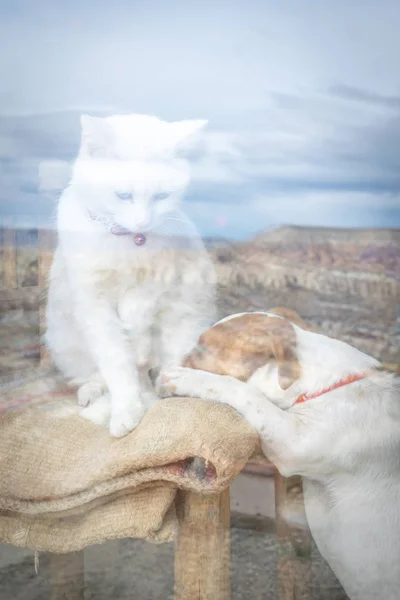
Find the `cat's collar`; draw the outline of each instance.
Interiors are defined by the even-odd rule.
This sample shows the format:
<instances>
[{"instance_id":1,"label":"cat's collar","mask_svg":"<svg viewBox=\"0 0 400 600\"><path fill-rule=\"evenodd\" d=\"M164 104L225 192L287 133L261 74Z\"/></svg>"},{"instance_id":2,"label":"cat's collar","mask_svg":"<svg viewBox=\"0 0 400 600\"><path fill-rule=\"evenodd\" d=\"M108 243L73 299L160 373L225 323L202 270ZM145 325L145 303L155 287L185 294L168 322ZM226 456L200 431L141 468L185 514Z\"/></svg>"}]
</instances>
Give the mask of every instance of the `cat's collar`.
<instances>
[{"instance_id":1,"label":"cat's collar","mask_svg":"<svg viewBox=\"0 0 400 600\"><path fill-rule=\"evenodd\" d=\"M99 223L105 227L108 231L114 235L118 236L125 235L133 235L134 243L139 246L144 245L146 241L145 235L141 233L134 233L120 225L106 216L96 214L89 210L88 209L88 214L91 219Z\"/></svg>"}]
</instances>

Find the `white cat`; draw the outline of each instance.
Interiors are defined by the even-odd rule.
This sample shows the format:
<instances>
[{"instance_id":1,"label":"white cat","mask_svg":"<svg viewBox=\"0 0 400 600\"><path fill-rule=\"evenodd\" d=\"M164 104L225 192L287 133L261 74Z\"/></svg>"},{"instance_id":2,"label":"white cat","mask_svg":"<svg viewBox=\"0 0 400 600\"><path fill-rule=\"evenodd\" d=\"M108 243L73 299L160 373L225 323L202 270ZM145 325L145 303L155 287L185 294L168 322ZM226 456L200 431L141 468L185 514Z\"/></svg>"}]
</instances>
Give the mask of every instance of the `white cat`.
<instances>
[{"instance_id":1,"label":"white cat","mask_svg":"<svg viewBox=\"0 0 400 600\"><path fill-rule=\"evenodd\" d=\"M212 264L194 226L179 209L180 200L189 180L189 161L182 157L207 122L195 120L168 123L147 115L119 115L106 118L81 116L82 136L80 151L73 168L70 184L60 198L57 214L58 243L50 274L45 340L55 364L72 383L79 386L78 401L82 406L108 393L110 398L110 434L119 438L134 429L145 413L144 394L139 375L139 367L179 365L184 355L194 346L199 334L214 321L214 274Z\"/></svg>"}]
</instances>

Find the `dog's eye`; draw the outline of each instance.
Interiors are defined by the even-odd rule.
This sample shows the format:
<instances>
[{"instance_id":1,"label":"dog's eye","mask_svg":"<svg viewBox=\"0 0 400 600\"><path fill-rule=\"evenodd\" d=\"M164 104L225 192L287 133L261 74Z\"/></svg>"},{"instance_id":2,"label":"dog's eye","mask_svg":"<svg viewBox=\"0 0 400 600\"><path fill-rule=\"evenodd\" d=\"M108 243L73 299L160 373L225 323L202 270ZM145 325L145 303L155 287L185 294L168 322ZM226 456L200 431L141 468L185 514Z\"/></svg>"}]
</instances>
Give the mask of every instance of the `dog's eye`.
<instances>
[{"instance_id":1,"label":"dog's eye","mask_svg":"<svg viewBox=\"0 0 400 600\"><path fill-rule=\"evenodd\" d=\"M134 198L133 197L132 193L128 192L116 192L117 197L122 200L126 201L130 201Z\"/></svg>"},{"instance_id":2,"label":"dog's eye","mask_svg":"<svg viewBox=\"0 0 400 600\"><path fill-rule=\"evenodd\" d=\"M168 193L158 193L153 196L153 200L157 201L166 199L168 198L170 194Z\"/></svg>"}]
</instances>

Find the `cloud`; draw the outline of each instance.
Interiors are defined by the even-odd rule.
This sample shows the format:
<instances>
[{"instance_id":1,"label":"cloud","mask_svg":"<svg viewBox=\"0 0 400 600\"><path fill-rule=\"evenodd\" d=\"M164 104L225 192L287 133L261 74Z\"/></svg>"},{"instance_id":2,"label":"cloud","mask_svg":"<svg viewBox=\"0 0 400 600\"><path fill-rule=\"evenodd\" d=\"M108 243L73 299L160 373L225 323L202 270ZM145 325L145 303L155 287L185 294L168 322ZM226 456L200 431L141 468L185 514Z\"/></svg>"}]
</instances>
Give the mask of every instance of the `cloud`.
<instances>
[{"instance_id":1,"label":"cloud","mask_svg":"<svg viewBox=\"0 0 400 600\"><path fill-rule=\"evenodd\" d=\"M363 192L300 191L284 192L272 191L263 194L255 192L249 194L243 191L243 195L235 198L233 202L218 203L206 201L202 202L196 201L187 205L187 212L196 222L204 235L210 235L226 237L245 238L260 232L268 228L282 225L348 227L392 227L395 219L399 219L400 194L378 194Z\"/></svg>"},{"instance_id":2,"label":"cloud","mask_svg":"<svg viewBox=\"0 0 400 600\"><path fill-rule=\"evenodd\" d=\"M188 211L197 220L204 234L212 233L242 237L274 224L283 223L354 226L393 225L399 222L400 163L400 125L398 117L381 113L370 115L349 113L342 107L337 108L329 94L320 94L310 97L292 96L291 106L296 106L295 119L288 109L282 110L282 98L278 99L270 128L257 132L242 127L236 131L208 131L205 137L204 152L193 165L193 180L186 205ZM25 214L52 211L57 197L68 181L72 161L80 144L79 113L62 111L41 116L3 118L0 140L1 155L0 166L3 185L0 191L0 211Z\"/></svg>"},{"instance_id":3,"label":"cloud","mask_svg":"<svg viewBox=\"0 0 400 600\"><path fill-rule=\"evenodd\" d=\"M337 84L330 87L329 92L334 96L348 100L391 108L396 110L400 110L400 96L386 96L378 93L365 90L352 86L341 84Z\"/></svg>"},{"instance_id":4,"label":"cloud","mask_svg":"<svg viewBox=\"0 0 400 600\"><path fill-rule=\"evenodd\" d=\"M306 12L299 0L256 0L251 6L232 0L230 6L205 0L201 5L175 0L167 3L157 0L139 4L121 0L111 5L103 0L63 4L43 0L30 4L18 1L0 7L0 33L5 51L0 62L1 89L0 94L0 213L50 210L54 204L43 198L59 187L79 146L79 113L110 114L117 112L142 112L168 119L209 118L205 156L196 161L187 205L206 231L216 229L204 216L227 210L226 231L238 236L265 227L274 216L268 208L273 197L290 209L276 208L280 218L337 223L383 223L400 224L400 214L389 198L397 198L400 188L400 73L398 69L400 4L395 0L338 2L334 0L309 0Z\"/></svg>"},{"instance_id":5,"label":"cloud","mask_svg":"<svg viewBox=\"0 0 400 600\"><path fill-rule=\"evenodd\" d=\"M40 194L53 200L57 200L61 192L65 189L69 182L71 175L71 164L65 161L57 160L45 160L40 162L38 169L39 170L38 177L39 181L37 190Z\"/></svg>"}]
</instances>

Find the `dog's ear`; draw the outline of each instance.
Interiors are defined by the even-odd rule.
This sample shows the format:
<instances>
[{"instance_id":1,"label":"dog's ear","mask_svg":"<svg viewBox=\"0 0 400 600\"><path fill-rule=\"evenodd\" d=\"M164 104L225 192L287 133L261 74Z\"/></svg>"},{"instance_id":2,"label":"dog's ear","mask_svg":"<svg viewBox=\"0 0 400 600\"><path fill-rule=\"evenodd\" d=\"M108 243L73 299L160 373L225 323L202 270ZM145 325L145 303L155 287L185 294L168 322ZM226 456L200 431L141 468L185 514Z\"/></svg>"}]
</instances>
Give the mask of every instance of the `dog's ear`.
<instances>
[{"instance_id":1,"label":"dog's ear","mask_svg":"<svg viewBox=\"0 0 400 600\"><path fill-rule=\"evenodd\" d=\"M300 376L300 365L297 358L296 349L296 335L293 325L287 320L261 313L248 313L223 322L205 331L201 336L197 345L184 359L183 366L212 372L218 374L231 376L246 382L259 369L268 364L273 358L277 361L279 384L283 390L288 389Z\"/></svg>"},{"instance_id":2,"label":"dog's ear","mask_svg":"<svg viewBox=\"0 0 400 600\"><path fill-rule=\"evenodd\" d=\"M296 352L297 339L293 325L286 319L259 313L252 313L243 315L217 325L209 331L209 337L215 339L209 341L209 345L215 349L219 346L219 350L216 354L220 366L225 369L225 373L246 381L251 377L256 370L268 364L273 357L277 361L279 384L283 390L288 389L300 376L300 366Z\"/></svg>"},{"instance_id":3,"label":"dog's ear","mask_svg":"<svg viewBox=\"0 0 400 600\"><path fill-rule=\"evenodd\" d=\"M278 370L279 385L283 390L287 390L300 376L301 370L296 351L296 336L293 324L282 318L267 317L266 324L266 332L270 340L272 352L277 362Z\"/></svg>"},{"instance_id":4,"label":"dog's ear","mask_svg":"<svg viewBox=\"0 0 400 600\"><path fill-rule=\"evenodd\" d=\"M268 313L283 317L284 318L298 326L307 331L313 331L314 327L309 323L302 318L297 312L291 309L284 307L276 307L272 309L268 309Z\"/></svg>"}]
</instances>

